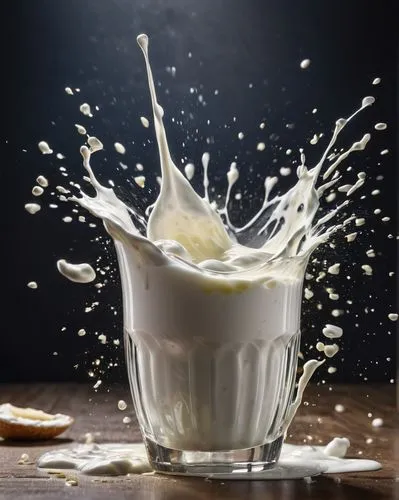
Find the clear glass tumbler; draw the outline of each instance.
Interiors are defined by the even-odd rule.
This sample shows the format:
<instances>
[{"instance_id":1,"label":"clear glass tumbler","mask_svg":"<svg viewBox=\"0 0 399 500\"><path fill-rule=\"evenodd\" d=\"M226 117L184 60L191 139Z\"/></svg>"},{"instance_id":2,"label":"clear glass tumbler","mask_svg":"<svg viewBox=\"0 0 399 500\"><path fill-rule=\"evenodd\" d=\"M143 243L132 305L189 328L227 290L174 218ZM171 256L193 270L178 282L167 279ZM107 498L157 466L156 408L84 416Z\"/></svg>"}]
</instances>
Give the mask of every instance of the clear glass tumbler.
<instances>
[{"instance_id":1,"label":"clear glass tumbler","mask_svg":"<svg viewBox=\"0 0 399 500\"><path fill-rule=\"evenodd\" d=\"M183 272L178 266L149 266L137 264L137 259L125 254L121 268L124 302L125 346L130 385L138 420L151 464L155 471L179 474L201 474L260 471L273 467L280 455L288 413L292 402L296 376L300 336L299 324L302 292L302 278L290 278L252 285L237 281L233 283L222 276Z\"/></svg>"}]
</instances>

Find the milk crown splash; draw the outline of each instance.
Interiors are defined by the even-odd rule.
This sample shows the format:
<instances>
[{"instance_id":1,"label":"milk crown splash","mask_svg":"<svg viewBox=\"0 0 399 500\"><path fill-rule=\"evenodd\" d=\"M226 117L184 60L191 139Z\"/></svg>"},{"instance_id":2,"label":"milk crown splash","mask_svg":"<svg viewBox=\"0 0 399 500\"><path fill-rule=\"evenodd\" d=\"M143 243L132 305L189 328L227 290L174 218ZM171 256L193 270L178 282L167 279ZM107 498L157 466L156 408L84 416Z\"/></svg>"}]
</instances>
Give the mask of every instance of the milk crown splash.
<instances>
[{"instance_id":1,"label":"milk crown splash","mask_svg":"<svg viewBox=\"0 0 399 500\"><path fill-rule=\"evenodd\" d=\"M163 122L164 109L158 104L148 53L148 37L143 33L136 38L144 56L146 66L162 175L160 193L149 216L146 238L140 235L131 218L131 214L137 217L134 211L123 204L110 188L106 188L97 181L90 167L90 154L102 148L100 141L89 137L90 149L85 146L81 147L84 163L97 194L93 199L82 192L82 197L73 199L103 220L106 228L116 241L129 244L144 257L157 264L176 261L181 265L219 277L261 281L274 274L301 275L312 251L332 234L352 220L354 216L348 218L342 223L326 226L350 201L345 201L315 223L314 219L319 206L319 201L327 189L338 184L340 177L335 170L352 152L364 149L370 139L370 134L365 134L362 139L340 154L330 154L339 134L351 119L375 101L373 97L364 98L360 107L348 119L338 119L330 141L319 162L311 170L306 166L304 152L300 150L301 163L297 170L297 183L283 195L270 196L278 181L277 177L266 177L264 184L265 191L263 204L255 216L243 227L235 227L231 222L228 211L231 190L239 175L236 163L232 164L227 175L228 186L225 206L216 210L209 199L207 169L210 155L203 155L205 197L201 198L173 162L170 154ZM250 228L257 228L256 248L237 243L237 239L244 240ZM315 186L328 156L333 159L323 174L324 185ZM360 178L347 192L348 196L364 184L364 178Z\"/></svg>"}]
</instances>

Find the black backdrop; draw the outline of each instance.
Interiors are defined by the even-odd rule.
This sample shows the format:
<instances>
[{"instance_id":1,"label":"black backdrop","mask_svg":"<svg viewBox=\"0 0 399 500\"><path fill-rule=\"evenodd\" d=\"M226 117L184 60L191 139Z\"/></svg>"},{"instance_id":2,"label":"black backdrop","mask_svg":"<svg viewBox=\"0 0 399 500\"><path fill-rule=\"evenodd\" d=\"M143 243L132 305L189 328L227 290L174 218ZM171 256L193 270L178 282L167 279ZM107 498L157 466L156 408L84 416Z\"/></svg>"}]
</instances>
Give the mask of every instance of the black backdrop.
<instances>
[{"instance_id":1,"label":"black backdrop","mask_svg":"<svg viewBox=\"0 0 399 500\"><path fill-rule=\"evenodd\" d=\"M121 297L117 271L107 273L108 285L99 293L93 286L72 284L57 273L55 262L60 258L94 263L101 254L101 266L115 267L114 252L101 227L91 228L77 221L67 225L60 220L71 213L71 205L58 202L50 195L55 185L73 180L80 183L82 175L78 147L82 141L72 125L80 122L104 141L107 151L98 160L97 171L101 180L113 179L122 189L120 194L131 202L141 195L139 188L129 185L136 161L145 164L147 177L153 180L159 170L152 130L141 127L139 116L150 116L150 107L142 57L134 39L139 32L147 32L151 38L151 58L165 114L175 160L193 161L198 165L202 151L211 150L214 171L221 177L236 153L241 168L266 173L266 168L289 164L284 151L306 145L310 164L318 158L308 143L314 132L330 133L335 120L354 111L363 96L373 94L378 98L375 107L358 119L344 141L347 145L371 129L376 121L388 122L388 131L375 133L367 154L361 154L347 164L367 172L370 181L356 199L357 211L368 220L350 251L326 248L323 255L329 263L342 262L343 274L337 288L342 297L336 305L327 300L321 283L318 290L323 308L318 311L316 302L305 306L306 314L302 327L307 345L313 345L326 321L344 326L341 352L332 364L339 368L333 376L322 370L318 377L329 381L386 381L394 378L396 324L387 319L387 314L396 310L396 276L387 276L395 267L395 230L397 182L396 144L397 32L393 2L326 1L160 0L57 1L43 0L13 4L3 16L7 47L2 78L7 87L3 93L5 155L2 159L2 320L0 352L0 381L35 380L88 380L91 369L105 380L126 380L122 348L111 341L122 335ZM44 209L34 216L27 214L23 204L34 199L30 193L38 173L47 176L51 185L40 200ZM43 139L67 157L62 161L40 154L36 144ZM79 113L78 106L85 101L100 106L92 122ZM113 151L112 142L119 141L129 147L123 159ZM352 311L334 321L329 312L335 307ZM375 270L373 277L364 276L359 265L370 262ZM254 147L259 139L268 143L263 157ZM88 314L83 310L99 297L101 305ZM300 60L310 57L312 65L306 70L299 69ZM82 91L70 97L63 91L67 85ZM95 332L107 334L107 345L99 343ZM372 246L377 254L372 262L364 253ZM66 165L70 177L62 177L58 167ZM33 291L25 285L34 279L40 287ZM120 159L130 166L128 170L116 169ZM370 85L375 76L383 78L379 87ZM267 121L266 133L257 127L262 119ZM77 335L79 327L88 330L85 338ZM247 135L243 141L236 140L241 129ZM378 187L382 194L373 197L370 192ZM383 215L392 217L388 223L380 223ZM378 153L387 147L391 151L384 157ZM58 203L59 209L48 208L48 203ZM374 208L381 208L382 215L373 215ZM344 301L354 300L350 308ZM166 68L175 66L176 74Z\"/></svg>"}]
</instances>

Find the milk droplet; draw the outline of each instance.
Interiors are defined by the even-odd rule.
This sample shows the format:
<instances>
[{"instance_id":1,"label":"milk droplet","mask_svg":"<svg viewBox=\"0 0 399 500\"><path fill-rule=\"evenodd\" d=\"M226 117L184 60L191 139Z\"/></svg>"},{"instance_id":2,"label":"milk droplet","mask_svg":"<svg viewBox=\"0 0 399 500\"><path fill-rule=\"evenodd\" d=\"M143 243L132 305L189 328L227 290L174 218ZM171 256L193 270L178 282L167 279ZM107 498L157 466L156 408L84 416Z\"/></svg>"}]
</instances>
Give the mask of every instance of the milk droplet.
<instances>
[{"instance_id":1,"label":"milk droplet","mask_svg":"<svg viewBox=\"0 0 399 500\"><path fill-rule=\"evenodd\" d=\"M96 137L95 136L91 136L87 138L87 143L89 144L91 152L95 152L103 149L103 145L101 141Z\"/></svg>"},{"instance_id":2,"label":"milk droplet","mask_svg":"<svg viewBox=\"0 0 399 500\"><path fill-rule=\"evenodd\" d=\"M373 270L371 266L367 264L365 264L360 267L364 270L364 274L369 276L373 274Z\"/></svg>"},{"instance_id":3,"label":"milk droplet","mask_svg":"<svg viewBox=\"0 0 399 500\"><path fill-rule=\"evenodd\" d=\"M127 406L126 402L123 400L119 400L117 405L119 410L123 411L126 410Z\"/></svg>"},{"instance_id":4,"label":"milk droplet","mask_svg":"<svg viewBox=\"0 0 399 500\"><path fill-rule=\"evenodd\" d=\"M149 127L149 121L146 117L142 116L141 115L140 120L141 122L144 127L147 128Z\"/></svg>"},{"instance_id":5,"label":"milk droplet","mask_svg":"<svg viewBox=\"0 0 399 500\"><path fill-rule=\"evenodd\" d=\"M72 264L63 259L57 260L57 268L60 273L71 281L79 283L87 283L91 282L96 278L96 274L94 270L89 263L76 264Z\"/></svg>"},{"instance_id":6,"label":"milk droplet","mask_svg":"<svg viewBox=\"0 0 399 500\"><path fill-rule=\"evenodd\" d=\"M378 122L380 123L376 123L374 127L377 130L383 130L387 129L387 124L385 123Z\"/></svg>"},{"instance_id":7,"label":"milk droplet","mask_svg":"<svg viewBox=\"0 0 399 500\"><path fill-rule=\"evenodd\" d=\"M259 151L263 151L264 150L266 146L264 142L260 142L257 144L257 148L255 148Z\"/></svg>"},{"instance_id":8,"label":"milk droplet","mask_svg":"<svg viewBox=\"0 0 399 500\"><path fill-rule=\"evenodd\" d=\"M327 370L329 374L332 374L336 372L337 370L337 368L332 366L329 366Z\"/></svg>"},{"instance_id":9,"label":"milk droplet","mask_svg":"<svg viewBox=\"0 0 399 500\"><path fill-rule=\"evenodd\" d=\"M397 321L399 316L398 315L397 313L390 313L389 312L388 317L391 321Z\"/></svg>"},{"instance_id":10,"label":"milk droplet","mask_svg":"<svg viewBox=\"0 0 399 500\"><path fill-rule=\"evenodd\" d=\"M316 134L314 134L312 138L309 142L311 142L309 143L313 145L317 144L317 143L319 139L318 135Z\"/></svg>"},{"instance_id":11,"label":"milk droplet","mask_svg":"<svg viewBox=\"0 0 399 500\"><path fill-rule=\"evenodd\" d=\"M39 176L38 176L36 180L39 185L44 188L49 186L48 180L43 176L41 175Z\"/></svg>"},{"instance_id":12,"label":"milk droplet","mask_svg":"<svg viewBox=\"0 0 399 500\"><path fill-rule=\"evenodd\" d=\"M44 191L42 187L40 186L34 186L32 190L32 194L35 196L40 196L42 195Z\"/></svg>"},{"instance_id":13,"label":"milk droplet","mask_svg":"<svg viewBox=\"0 0 399 500\"><path fill-rule=\"evenodd\" d=\"M382 418L374 418L371 423L372 426L376 428L378 428L383 426L384 422Z\"/></svg>"},{"instance_id":14,"label":"milk droplet","mask_svg":"<svg viewBox=\"0 0 399 500\"><path fill-rule=\"evenodd\" d=\"M357 233L355 232L353 233L351 233L347 235L345 235L345 237L347 240L347 242L352 242L356 239L357 235Z\"/></svg>"},{"instance_id":15,"label":"milk droplet","mask_svg":"<svg viewBox=\"0 0 399 500\"><path fill-rule=\"evenodd\" d=\"M342 337L343 333L343 329L340 327L330 324L326 324L322 331L323 335L328 338L332 339L333 338L338 338Z\"/></svg>"},{"instance_id":16,"label":"milk droplet","mask_svg":"<svg viewBox=\"0 0 399 500\"><path fill-rule=\"evenodd\" d=\"M124 154L126 153L126 149L125 148L121 143L117 142L115 142L114 145L115 150L120 154Z\"/></svg>"},{"instance_id":17,"label":"milk droplet","mask_svg":"<svg viewBox=\"0 0 399 500\"><path fill-rule=\"evenodd\" d=\"M358 228L359 227L365 224L365 218L356 218L355 220L355 224Z\"/></svg>"},{"instance_id":18,"label":"milk droplet","mask_svg":"<svg viewBox=\"0 0 399 500\"><path fill-rule=\"evenodd\" d=\"M98 380L94 385L93 388L96 389L102 384L102 380Z\"/></svg>"},{"instance_id":19,"label":"milk droplet","mask_svg":"<svg viewBox=\"0 0 399 500\"><path fill-rule=\"evenodd\" d=\"M326 455L334 457L341 458L345 457L345 456L350 445L350 441L346 438L334 438L325 448L324 450L323 450Z\"/></svg>"},{"instance_id":20,"label":"milk droplet","mask_svg":"<svg viewBox=\"0 0 399 500\"><path fill-rule=\"evenodd\" d=\"M336 263L332 265L328 268L328 273L335 275L338 275L340 271L340 264L338 263Z\"/></svg>"},{"instance_id":21,"label":"milk droplet","mask_svg":"<svg viewBox=\"0 0 399 500\"><path fill-rule=\"evenodd\" d=\"M282 176L287 176L291 174L291 168L289 167L281 167L279 171Z\"/></svg>"},{"instance_id":22,"label":"milk droplet","mask_svg":"<svg viewBox=\"0 0 399 500\"><path fill-rule=\"evenodd\" d=\"M38 287L37 281L36 283L35 281L31 281L27 283L27 287L28 287L32 289L37 289Z\"/></svg>"},{"instance_id":23,"label":"milk droplet","mask_svg":"<svg viewBox=\"0 0 399 500\"><path fill-rule=\"evenodd\" d=\"M184 168L185 174L188 180L190 180L193 178L195 169L194 165L192 163L188 163Z\"/></svg>"},{"instance_id":24,"label":"milk droplet","mask_svg":"<svg viewBox=\"0 0 399 500\"><path fill-rule=\"evenodd\" d=\"M72 220L72 217L68 216L66 216L62 219L65 223L69 223L72 222L73 218Z\"/></svg>"},{"instance_id":25,"label":"milk droplet","mask_svg":"<svg viewBox=\"0 0 399 500\"><path fill-rule=\"evenodd\" d=\"M327 195L325 199L326 199L326 202L330 203L335 200L336 196L336 194L337 193L333 192L328 195Z\"/></svg>"},{"instance_id":26,"label":"milk droplet","mask_svg":"<svg viewBox=\"0 0 399 500\"><path fill-rule=\"evenodd\" d=\"M310 299L314 296L314 294L310 289L306 288L304 290L304 295L305 299L309 300Z\"/></svg>"},{"instance_id":27,"label":"milk droplet","mask_svg":"<svg viewBox=\"0 0 399 500\"><path fill-rule=\"evenodd\" d=\"M335 412L339 413L343 413L345 411L345 407L341 404L336 404L334 408Z\"/></svg>"},{"instance_id":28,"label":"milk droplet","mask_svg":"<svg viewBox=\"0 0 399 500\"><path fill-rule=\"evenodd\" d=\"M84 103L80 105L79 109L82 114L86 116L91 117L93 116L91 112L91 108L89 104L88 103Z\"/></svg>"},{"instance_id":29,"label":"milk droplet","mask_svg":"<svg viewBox=\"0 0 399 500\"><path fill-rule=\"evenodd\" d=\"M50 147L48 143L44 141L40 141L38 144L38 147L42 154L52 154L53 152L53 151Z\"/></svg>"},{"instance_id":30,"label":"milk droplet","mask_svg":"<svg viewBox=\"0 0 399 500\"><path fill-rule=\"evenodd\" d=\"M125 424L129 424L131 422L131 418L127 416L125 416L122 420L123 423Z\"/></svg>"},{"instance_id":31,"label":"milk droplet","mask_svg":"<svg viewBox=\"0 0 399 500\"><path fill-rule=\"evenodd\" d=\"M320 352L324 352L325 344L322 342L317 342L316 347L316 349Z\"/></svg>"},{"instance_id":32,"label":"milk droplet","mask_svg":"<svg viewBox=\"0 0 399 500\"><path fill-rule=\"evenodd\" d=\"M244 134L243 132L239 132L237 137L238 137L239 140L242 140L244 138Z\"/></svg>"},{"instance_id":33,"label":"milk droplet","mask_svg":"<svg viewBox=\"0 0 399 500\"><path fill-rule=\"evenodd\" d=\"M381 78L377 77L373 79L372 84L373 85L377 85L381 82Z\"/></svg>"},{"instance_id":34,"label":"milk droplet","mask_svg":"<svg viewBox=\"0 0 399 500\"><path fill-rule=\"evenodd\" d=\"M86 128L83 126L79 124L75 124L75 126L79 134L84 135L88 134L87 133Z\"/></svg>"},{"instance_id":35,"label":"milk droplet","mask_svg":"<svg viewBox=\"0 0 399 500\"><path fill-rule=\"evenodd\" d=\"M80 329L79 329L77 333L79 337L80 336L85 336L86 334L86 330L82 328Z\"/></svg>"},{"instance_id":36,"label":"milk droplet","mask_svg":"<svg viewBox=\"0 0 399 500\"><path fill-rule=\"evenodd\" d=\"M102 334L101 333L98 337L98 339L101 343L105 345L107 343L107 339L106 335Z\"/></svg>"},{"instance_id":37,"label":"milk droplet","mask_svg":"<svg viewBox=\"0 0 399 500\"><path fill-rule=\"evenodd\" d=\"M387 149L385 149L381 151L380 154L381 155L385 155L389 153L389 150Z\"/></svg>"},{"instance_id":38,"label":"milk droplet","mask_svg":"<svg viewBox=\"0 0 399 500\"><path fill-rule=\"evenodd\" d=\"M301 61L300 66L301 69L307 69L310 65L311 64L311 60L309 59L305 59Z\"/></svg>"},{"instance_id":39,"label":"milk droplet","mask_svg":"<svg viewBox=\"0 0 399 500\"><path fill-rule=\"evenodd\" d=\"M136 176L138 177L134 177L134 180L139 187L144 188L145 186L145 176Z\"/></svg>"},{"instance_id":40,"label":"milk droplet","mask_svg":"<svg viewBox=\"0 0 399 500\"><path fill-rule=\"evenodd\" d=\"M26 203L24 207L27 212L33 215L34 214L41 210L41 206L39 204L35 203Z\"/></svg>"},{"instance_id":41,"label":"milk droplet","mask_svg":"<svg viewBox=\"0 0 399 500\"><path fill-rule=\"evenodd\" d=\"M339 350L339 346L336 344L333 344L329 345L325 345L324 349L324 353L326 357L330 358L334 356Z\"/></svg>"},{"instance_id":42,"label":"milk droplet","mask_svg":"<svg viewBox=\"0 0 399 500\"><path fill-rule=\"evenodd\" d=\"M73 92L71 88L69 87L65 87L65 89L64 89L67 94L72 95L73 95Z\"/></svg>"}]
</instances>

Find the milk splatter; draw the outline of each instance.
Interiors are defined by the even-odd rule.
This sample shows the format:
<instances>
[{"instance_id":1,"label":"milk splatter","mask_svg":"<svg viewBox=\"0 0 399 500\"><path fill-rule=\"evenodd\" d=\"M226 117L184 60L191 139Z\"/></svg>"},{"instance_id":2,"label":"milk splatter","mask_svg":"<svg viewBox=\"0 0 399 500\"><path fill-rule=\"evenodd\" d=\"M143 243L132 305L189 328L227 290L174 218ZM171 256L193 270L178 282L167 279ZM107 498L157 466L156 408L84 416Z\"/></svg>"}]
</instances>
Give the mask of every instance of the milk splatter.
<instances>
[{"instance_id":1,"label":"milk splatter","mask_svg":"<svg viewBox=\"0 0 399 500\"><path fill-rule=\"evenodd\" d=\"M125 148L121 143L117 142L115 142L114 145L115 150L120 154L124 154L126 153L126 149Z\"/></svg>"},{"instance_id":2,"label":"milk splatter","mask_svg":"<svg viewBox=\"0 0 399 500\"><path fill-rule=\"evenodd\" d=\"M60 273L71 281L79 283L90 283L96 278L96 274L94 270L89 263L74 264L70 263L63 259L57 260L57 268Z\"/></svg>"},{"instance_id":3,"label":"milk splatter","mask_svg":"<svg viewBox=\"0 0 399 500\"><path fill-rule=\"evenodd\" d=\"M93 117L93 115L91 111L91 107L88 103L84 103L80 105L79 109L82 114L89 117Z\"/></svg>"},{"instance_id":4,"label":"milk splatter","mask_svg":"<svg viewBox=\"0 0 399 500\"><path fill-rule=\"evenodd\" d=\"M309 59L305 59L301 61L300 66L301 69L307 69L310 65L311 64L311 60Z\"/></svg>"},{"instance_id":5,"label":"milk splatter","mask_svg":"<svg viewBox=\"0 0 399 500\"><path fill-rule=\"evenodd\" d=\"M141 122L144 127L147 128L149 127L149 121L146 117L142 116L141 115L140 120Z\"/></svg>"},{"instance_id":6,"label":"milk splatter","mask_svg":"<svg viewBox=\"0 0 399 500\"><path fill-rule=\"evenodd\" d=\"M24 207L27 212L33 215L34 214L35 214L41 210L41 206L39 204L35 203L26 203Z\"/></svg>"},{"instance_id":7,"label":"milk splatter","mask_svg":"<svg viewBox=\"0 0 399 500\"><path fill-rule=\"evenodd\" d=\"M39 149L42 153L43 154L52 154L53 152L53 151L50 147L48 143L44 141L40 141L38 144Z\"/></svg>"}]
</instances>

